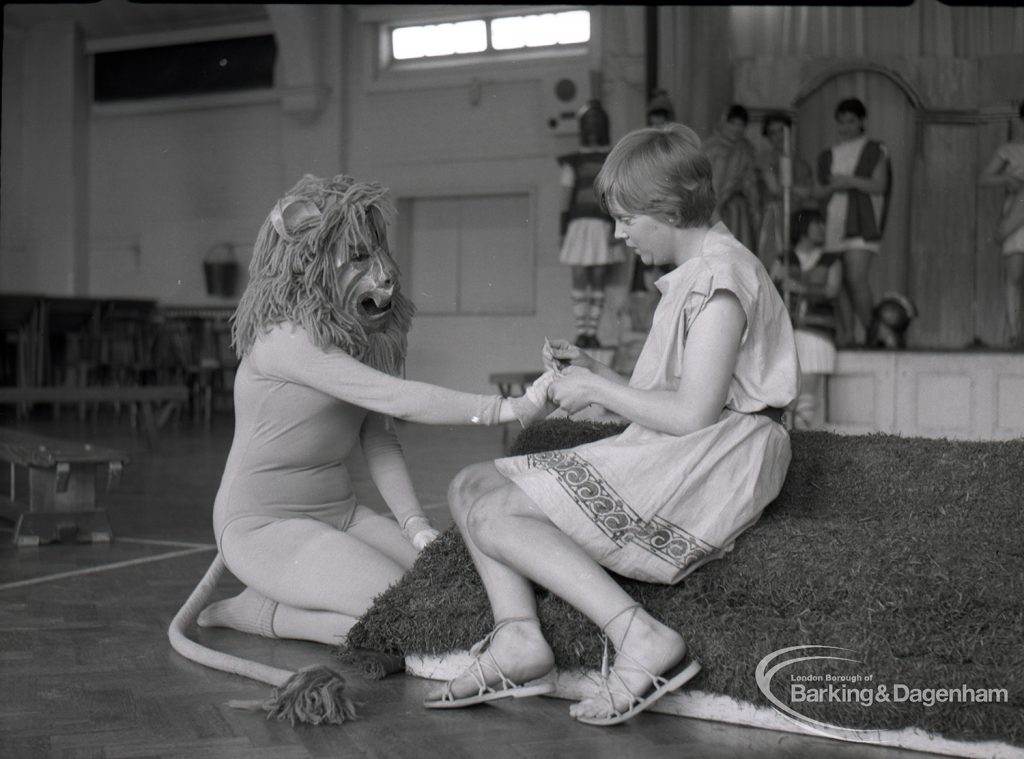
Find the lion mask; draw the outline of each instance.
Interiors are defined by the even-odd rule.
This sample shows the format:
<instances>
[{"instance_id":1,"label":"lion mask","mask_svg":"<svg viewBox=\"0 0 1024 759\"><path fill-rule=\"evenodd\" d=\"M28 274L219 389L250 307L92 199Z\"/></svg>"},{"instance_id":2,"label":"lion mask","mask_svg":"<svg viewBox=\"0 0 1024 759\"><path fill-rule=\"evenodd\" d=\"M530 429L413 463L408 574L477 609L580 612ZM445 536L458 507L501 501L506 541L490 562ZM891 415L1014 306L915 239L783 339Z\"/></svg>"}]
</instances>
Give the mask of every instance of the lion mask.
<instances>
[{"instance_id":1,"label":"lion mask","mask_svg":"<svg viewBox=\"0 0 1024 759\"><path fill-rule=\"evenodd\" d=\"M398 268L390 253L386 229L395 216L389 191L377 183L358 182L342 174L328 180L307 175L275 204L260 230L249 269L250 279L232 321L233 344L240 358L250 350L257 337L279 323L290 322L303 327L314 344L323 349L334 346L374 368L399 377L405 360L407 334L415 307L400 291Z\"/></svg>"}]
</instances>

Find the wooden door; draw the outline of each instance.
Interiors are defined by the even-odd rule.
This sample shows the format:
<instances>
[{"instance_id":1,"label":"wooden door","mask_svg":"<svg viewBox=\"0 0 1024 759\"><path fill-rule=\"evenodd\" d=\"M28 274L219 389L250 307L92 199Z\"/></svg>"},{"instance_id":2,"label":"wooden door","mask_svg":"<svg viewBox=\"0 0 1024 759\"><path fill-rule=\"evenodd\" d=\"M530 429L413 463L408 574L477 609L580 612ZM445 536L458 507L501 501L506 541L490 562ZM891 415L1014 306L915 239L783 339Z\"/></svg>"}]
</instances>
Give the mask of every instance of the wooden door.
<instances>
[{"instance_id":1,"label":"wooden door","mask_svg":"<svg viewBox=\"0 0 1024 759\"><path fill-rule=\"evenodd\" d=\"M961 349L972 344L975 337L979 303L976 298L979 271L976 266L975 214L971 213L977 194L975 181L978 171L975 158L976 128L970 124L924 120L921 125L919 158L915 166L909 265L909 295L918 307L918 317L908 333L910 346L932 349Z\"/></svg>"}]
</instances>

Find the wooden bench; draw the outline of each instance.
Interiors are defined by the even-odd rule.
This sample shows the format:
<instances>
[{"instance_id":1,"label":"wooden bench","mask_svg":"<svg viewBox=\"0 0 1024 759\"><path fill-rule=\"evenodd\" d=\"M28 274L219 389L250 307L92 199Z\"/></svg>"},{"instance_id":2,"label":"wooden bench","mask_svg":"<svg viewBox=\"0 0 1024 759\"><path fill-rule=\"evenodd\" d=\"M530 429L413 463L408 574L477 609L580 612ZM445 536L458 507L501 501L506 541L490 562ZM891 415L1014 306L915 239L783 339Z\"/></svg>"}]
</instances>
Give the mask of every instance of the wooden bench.
<instances>
[{"instance_id":1,"label":"wooden bench","mask_svg":"<svg viewBox=\"0 0 1024 759\"><path fill-rule=\"evenodd\" d=\"M505 372L497 373L492 373L489 378L489 381L497 386L502 397L506 398L513 397L513 391L517 395L521 395L525 394L527 387L540 377L543 371L536 371Z\"/></svg>"},{"instance_id":2,"label":"wooden bench","mask_svg":"<svg viewBox=\"0 0 1024 759\"><path fill-rule=\"evenodd\" d=\"M188 402L190 396L188 387L176 385L141 385L137 386L41 386L0 387L0 404L17 404L22 405L36 403L71 404L108 403L137 405L141 411L141 427L147 443L151 448L156 448L158 431L166 422L172 412Z\"/></svg>"},{"instance_id":3,"label":"wooden bench","mask_svg":"<svg viewBox=\"0 0 1024 759\"><path fill-rule=\"evenodd\" d=\"M32 546L74 537L78 542L110 542L112 535L106 512L96 507L96 468L105 465L107 472L108 490L117 487L124 466L131 460L126 452L85 443L61 440L7 428L0 427L0 459L10 463L10 497L0 496L0 514L14 522L14 543L19 546ZM18 466L28 469L28 489L27 500L17 494Z\"/></svg>"}]
</instances>

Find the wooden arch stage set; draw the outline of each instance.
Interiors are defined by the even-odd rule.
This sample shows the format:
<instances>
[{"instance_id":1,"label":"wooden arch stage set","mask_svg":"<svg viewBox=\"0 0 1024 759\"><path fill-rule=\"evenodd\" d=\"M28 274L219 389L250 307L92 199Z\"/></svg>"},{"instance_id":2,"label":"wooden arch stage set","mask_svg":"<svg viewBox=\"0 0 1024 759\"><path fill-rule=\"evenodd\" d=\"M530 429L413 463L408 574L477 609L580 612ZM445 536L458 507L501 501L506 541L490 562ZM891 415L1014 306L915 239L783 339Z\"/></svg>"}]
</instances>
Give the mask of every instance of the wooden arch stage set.
<instances>
[{"instance_id":1,"label":"wooden arch stage set","mask_svg":"<svg viewBox=\"0 0 1024 759\"><path fill-rule=\"evenodd\" d=\"M1003 194L977 186L977 177L997 147L1008 139L1018 104L998 94L1019 88L1020 57L849 59L774 56L736 61L734 69L734 98L748 107L755 122L771 111L783 111L793 118L797 154L813 164L817 152L833 141L833 109L840 99L859 96L866 104L868 133L890 145L894 171L893 197L882 249L872 275L876 295L891 289L908 295L920 313L908 334L908 347L929 350L959 350L977 345L998 346L1005 341L999 247L993 238Z\"/></svg>"},{"instance_id":2,"label":"wooden arch stage set","mask_svg":"<svg viewBox=\"0 0 1024 759\"><path fill-rule=\"evenodd\" d=\"M908 296L920 312L907 333L907 351L840 351L836 373L827 379L827 429L858 434L872 431L958 439L1008 439L1024 435L1024 353L1005 351L1006 333L1000 250L994 238L1003 193L977 186L977 177L997 147L1009 138L1019 103L1001 96L1019 87L1020 56L1005 55L986 58L860 58L767 56L736 61L733 71L734 99L748 106L755 123L774 110L789 114L794 121L794 152L813 165L817 152L834 140L833 111L840 98L860 97L868 108L867 132L889 145L894 169L894 187L883 245L871 273L874 295L894 290Z\"/></svg>"}]
</instances>

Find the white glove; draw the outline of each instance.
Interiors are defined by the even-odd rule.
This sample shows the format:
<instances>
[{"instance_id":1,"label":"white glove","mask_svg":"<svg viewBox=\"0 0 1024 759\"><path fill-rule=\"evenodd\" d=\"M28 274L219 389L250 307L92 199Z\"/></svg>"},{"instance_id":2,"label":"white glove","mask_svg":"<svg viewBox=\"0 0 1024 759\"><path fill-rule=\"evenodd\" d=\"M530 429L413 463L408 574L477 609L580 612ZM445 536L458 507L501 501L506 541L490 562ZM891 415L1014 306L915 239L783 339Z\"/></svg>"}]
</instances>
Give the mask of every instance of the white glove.
<instances>
[{"instance_id":1,"label":"white glove","mask_svg":"<svg viewBox=\"0 0 1024 759\"><path fill-rule=\"evenodd\" d=\"M527 388L523 396L509 399L513 413L524 428L537 421L541 420L558 408L548 397L548 389L554 378L554 372L550 370L545 372Z\"/></svg>"},{"instance_id":2,"label":"white glove","mask_svg":"<svg viewBox=\"0 0 1024 759\"><path fill-rule=\"evenodd\" d=\"M428 545L440 536L440 532L433 528L429 528L419 531L412 539L412 544L417 551L421 551Z\"/></svg>"},{"instance_id":3,"label":"white glove","mask_svg":"<svg viewBox=\"0 0 1024 759\"><path fill-rule=\"evenodd\" d=\"M533 405L542 406L547 402L548 396L548 389L553 381L554 375L554 371L546 371L539 377L527 388L523 397L529 399Z\"/></svg>"},{"instance_id":4,"label":"white glove","mask_svg":"<svg viewBox=\"0 0 1024 759\"><path fill-rule=\"evenodd\" d=\"M417 515L408 518L405 522L402 529L404 535L414 547L417 551L421 551L439 536L440 532L432 526L429 520L426 516Z\"/></svg>"}]
</instances>

